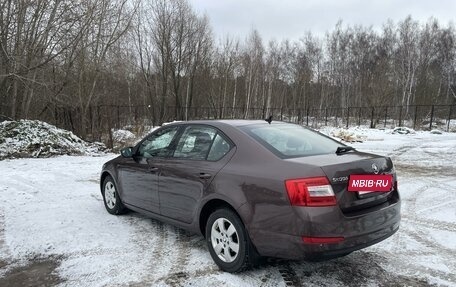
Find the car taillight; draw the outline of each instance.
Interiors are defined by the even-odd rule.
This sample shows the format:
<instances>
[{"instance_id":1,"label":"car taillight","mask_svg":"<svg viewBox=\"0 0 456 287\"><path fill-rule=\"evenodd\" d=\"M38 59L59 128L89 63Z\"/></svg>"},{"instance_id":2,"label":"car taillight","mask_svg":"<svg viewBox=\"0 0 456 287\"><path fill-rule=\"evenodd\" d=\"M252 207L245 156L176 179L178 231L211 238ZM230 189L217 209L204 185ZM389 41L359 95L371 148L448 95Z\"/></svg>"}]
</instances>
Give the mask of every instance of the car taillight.
<instances>
[{"instance_id":1,"label":"car taillight","mask_svg":"<svg viewBox=\"0 0 456 287\"><path fill-rule=\"evenodd\" d=\"M286 188L291 205L296 206L332 206L336 205L336 198L333 190L326 177L315 177L311 178L295 179L286 180L285 182Z\"/></svg>"}]
</instances>

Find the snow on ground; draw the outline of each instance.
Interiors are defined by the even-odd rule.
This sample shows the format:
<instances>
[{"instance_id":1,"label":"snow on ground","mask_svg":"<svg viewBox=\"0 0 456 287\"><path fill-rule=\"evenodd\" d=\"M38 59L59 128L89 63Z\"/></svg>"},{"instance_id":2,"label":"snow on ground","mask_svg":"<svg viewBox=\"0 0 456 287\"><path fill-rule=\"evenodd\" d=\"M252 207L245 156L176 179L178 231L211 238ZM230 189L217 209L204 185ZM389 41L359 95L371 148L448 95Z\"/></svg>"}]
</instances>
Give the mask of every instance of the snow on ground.
<instances>
[{"instance_id":1,"label":"snow on ground","mask_svg":"<svg viewBox=\"0 0 456 287\"><path fill-rule=\"evenodd\" d=\"M271 260L256 269L239 274L230 274L219 271L210 257L203 238L134 213L115 217L105 211L99 189L99 172L103 163L116 155L107 155L100 157L78 156L66 156L44 159L21 159L0 161L0 282L1 286L11 285L14 272L22 270L22 277L31 274L31 262L53 262L46 272L58 277L52 282L66 286L111 286L115 285L158 286L347 286L424 286L433 285L456 286L456 162L456 133L432 134L428 132L419 132L408 134L393 134L391 130L377 130L353 128L349 132L365 141L350 144L360 150L389 156L393 159L399 178L399 186L402 199L402 220L400 230L392 237L381 243L341 258L319 263ZM321 131L328 134L338 130L327 128ZM43 281L46 286L50 281Z\"/></svg>"}]
</instances>

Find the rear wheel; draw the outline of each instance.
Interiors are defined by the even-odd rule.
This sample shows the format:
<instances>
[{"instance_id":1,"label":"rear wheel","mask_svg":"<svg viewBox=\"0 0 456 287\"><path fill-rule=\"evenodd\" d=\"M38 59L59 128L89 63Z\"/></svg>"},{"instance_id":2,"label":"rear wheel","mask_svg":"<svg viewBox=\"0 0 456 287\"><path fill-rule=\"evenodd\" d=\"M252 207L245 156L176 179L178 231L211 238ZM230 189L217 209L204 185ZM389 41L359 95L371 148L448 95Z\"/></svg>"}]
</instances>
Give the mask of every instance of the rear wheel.
<instances>
[{"instance_id":1,"label":"rear wheel","mask_svg":"<svg viewBox=\"0 0 456 287\"><path fill-rule=\"evenodd\" d=\"M252 244L242 222L236 213L226 208L214 211L209 217L206 226L206 239L211 256L216 264L224 271L231 272L239 272L256 265L259 257Z\"/></svg>"},{"instance_id":2,"label":"rear wheel","mask_svg":"<svg viewBox=\"0 0 456 287\"><path fill-rule=\"evenodd\" d=\"M104 203L106 210L110 213L116 215L122 214L126 212L126 209L122 203L118 194L116 185L112 177L111 176L107 176L104 181L103 183L103 187L102 192Z\"/></svg>"}]
</instances>

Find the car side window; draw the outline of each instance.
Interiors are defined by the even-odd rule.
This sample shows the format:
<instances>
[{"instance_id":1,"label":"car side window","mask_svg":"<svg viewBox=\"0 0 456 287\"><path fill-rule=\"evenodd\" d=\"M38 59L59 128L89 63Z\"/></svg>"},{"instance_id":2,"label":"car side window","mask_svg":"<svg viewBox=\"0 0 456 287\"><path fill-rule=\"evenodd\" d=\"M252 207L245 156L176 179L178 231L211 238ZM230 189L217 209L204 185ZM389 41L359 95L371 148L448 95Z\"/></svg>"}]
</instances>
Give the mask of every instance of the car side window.
<instances>
[{"instance_id":1,"label":"car side window","mask_svg":"<svg viewBox=\"0 0 456 287\"><path fill-rule=\"evenodd\" d=\"M178 158L182 158L196 160L205 160L208 154L211 147L213 141L216 135L216 130L213 128L205 126L188 126L180 138L175 151L173 157Z\"/></svg>"},{"instance_id":2,"label":"car side window","mask_svg":"<svg viewBox=\"0 0 456 287\"><path fill-rule=\"evenodd\" d=\"M155 157L165 157L169 155L171 151L171 144L174 137L179 127L171 127L159 131L151 135L144 140L139 147L138 151L138 155L146 158Z\"/></svg>"},{"instance_id":3,"label":"car side window","mask_svg":"<svg viewBox=\"0 0 456 287\"><path fill-rule=\"evenodd\" d=\"M221 159L224 155L228 153L231 148L231 145L219 134L217 134L215 138L211 148L208 155L207 160L214 161Z\"/></svg>"}]
</instances>

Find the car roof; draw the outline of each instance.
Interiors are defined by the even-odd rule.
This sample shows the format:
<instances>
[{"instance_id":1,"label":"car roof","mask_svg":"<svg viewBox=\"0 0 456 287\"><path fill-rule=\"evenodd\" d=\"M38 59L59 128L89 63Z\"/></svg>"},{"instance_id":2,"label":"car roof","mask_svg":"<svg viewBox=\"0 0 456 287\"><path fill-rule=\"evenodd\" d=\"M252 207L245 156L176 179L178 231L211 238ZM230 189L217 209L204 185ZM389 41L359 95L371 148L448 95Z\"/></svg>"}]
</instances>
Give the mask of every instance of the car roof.
<instances>
[{"instance_id":1,"label":"car roof","mask_svg":"<svg viewBox=\"0 0 456 287\"><path fill-rule=\"evenodd\" d=\"M238 127L257 124L263 124L267 125L268 123L264 120L254 120L234 119L225 119L221 120L195 120L178 122L174 122L171 124L205 124L212 125L216 127L220 127L226 125L232 126L234 127ZM272 124L288 124L288 123L280 121L272 121L271 125Z\"/></svg>"}]
</instances>

